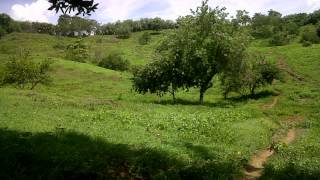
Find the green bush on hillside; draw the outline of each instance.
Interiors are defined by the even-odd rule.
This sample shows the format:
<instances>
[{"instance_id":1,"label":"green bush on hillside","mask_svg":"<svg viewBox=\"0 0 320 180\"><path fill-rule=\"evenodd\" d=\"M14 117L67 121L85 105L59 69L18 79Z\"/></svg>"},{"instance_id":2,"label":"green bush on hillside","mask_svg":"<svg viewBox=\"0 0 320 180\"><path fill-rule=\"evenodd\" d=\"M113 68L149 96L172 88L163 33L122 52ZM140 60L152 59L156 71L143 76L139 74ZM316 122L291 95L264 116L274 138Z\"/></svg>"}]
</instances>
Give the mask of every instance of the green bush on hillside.
<instances>
[{"instance_id":1,"label":"green bush on hillside","mask_svg":"<svg viewBox=\"0 0 320 180\"><path fill-rule=\"evenodd\" d=\"M149 32L144 32L139 38L138 40L140 45L145 45L149 43L151 39L151 36Z\"/></svg>"},{"instance_id":2,"label":"green bush on hillside","mask_svg":"<svg viewBox=\"0 0 320 180\"><path fill-rule=\"evenodd\" d=\"M303 47L308 47L312 46L312 43L308 41L303 41L302 44Z\"/></svg>"},{"instance_id":3,"label":"green bush on hillside","mask_svg":"<svg viewBox=\"0 0 320 180\"><path fill-rule=\"evenodd\" d=\"M0 29L0 40L6 33L6 32L1 26Z\"/></svg>"},{"instance_id":4,"label":"green bush on hillside","mask_svg":"<svg viewBox=\"0 0 320 180\"><path fill-rule=\"evenodd\" d=\"M308 41L312 43L320 43L320 37L318 35L316 27L312 25L307 25L309 26L306 26L302 28L301 29L301 42L306 41Z\"/></svg>"},{"instance_id":5,"label":"green bush on hillside","mask_svg":"<svg viewBox=\"0 0 320 180\"><path fill-rule=\"evenodd\" d=\"M273 35L269 42L271 44L269 45L276 46L281 46L286 45L290 43L290 36L287 34L283 32L278 32L280 33L275 33L277 34Z\"/></svg>"},{"instance_id":6,"label":"green bush on hillside","mask_svg":"<svg viewBox=\"0 0 320 180\"><path fill-rule=\"evenodd\" d=\"M256 57L252 60L248 61L244 64L241 65L239 70L239 66L235 66L224 73L221 77L221 81L222 91L225 98L227 98L228 94L232 92L236 92L241 94L244 93L248 93L251 95L255 95L257 89L268 85L272 85L273 81L282 79L281 70L274 64L270 62L266 61L264 57Z\"/></svg>"},{"instance_id":7,"label":"green bush on hillside","mask_svg":"<svg viewBox=\"0 0 320 180\"><path fill-rule=\"evenodd\" d=\"M126 39L130 38L131 34L131 30L130 26L123 24L122 24L118 26L115 31L116 37L119 39Z\"/></svg>"},{"instance_id":8,"label":"green bush on hillside","mask_svg":"<svg viewBox=\"0 0 320 180\"><path fill-rule=\"evenodd\" d=\"M78 39L74 44L70 44L67 48L66 53L66 58L74 61L81 62L86 62L88 60L89 56L89 50L88 46L84 43L82 39Z\"/></svg>"},{"instance_id":9,"label":"green bush on hillside","mask_svg":"<svg viewBox=\"0 0 320 180\"><path fill-rule=\"evenodd\" d=\"M47 59L43 61L39 62L36 62L30 59L30 55L29 51L22 50L20 54L19 55L14 57L9 61L6 63L4 68L2 81L1 83L2 85L11 84L15 85L23 89L24 88L28 85L32 91L38 84L42 84L46 85L50 83L51 82L51 78L49 74L49 73L51 69L51 61L47 60Z\"/></svg>"},{"instance_id":10,"label":"green bush on hillside","mask_svg":"<svg viewBox=\"0 0 320 180\"><path fill-rule=\"evenodd\" d=\"M106 57L102 58L102 59L98 64L98 66L109 69L119 71L125 71L129 69L130 65L129 61L123 58L121 54L115 52L110 54Z\"/></svg>"}]
</instances>

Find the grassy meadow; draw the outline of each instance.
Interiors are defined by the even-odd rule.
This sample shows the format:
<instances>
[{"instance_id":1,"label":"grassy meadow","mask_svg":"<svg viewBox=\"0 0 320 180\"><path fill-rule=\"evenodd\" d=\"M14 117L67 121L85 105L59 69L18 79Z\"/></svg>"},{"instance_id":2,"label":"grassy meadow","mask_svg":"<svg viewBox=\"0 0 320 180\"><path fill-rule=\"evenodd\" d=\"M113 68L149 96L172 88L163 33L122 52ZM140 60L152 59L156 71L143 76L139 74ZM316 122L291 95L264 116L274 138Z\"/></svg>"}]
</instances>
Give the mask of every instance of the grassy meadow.
<instances>
[{"instance_id":1,"label":"grassy meadow","mask_svg":"<svg viewBox=\"0 0 320 180\"><path fill-rule=\"evenodd\" d=\"M217 80L205 97L205 105L198 105L198 90L192 89L188 92L178 92L177 103L173 104L170 96L158 97L150 94L140 95L134 92L131 87L131 73L114 71L98 67L93 63L96 56L116 51L121 52L125 58L129 60L132 66L143 66L152 60L153 52L163 35L154 35L150 44L143 46L137 42L141 33L133 33L132 39L118 40L113 36L104 36L88 37L83 40L89 45L92 62L80 63L65 59L64 48L77 39L72 38L26 33L11 33L0 40L0 68L8 59L22 48L30 49L33 60L49 58L54 62L52 72L53 82L48 86L39 86L32 90L24 90L6 86L0 88L0 179L241 179L243 167L257 151L268 147L275 133L281 132L285 134L288 129L294 127L301 129L301 134L291 145L281 147L278 151L268 162L262 179L318 179L320 175L320 89L320 45L304 47L297 43L280 47L267 47L254 42L248 51L261 52L284 69L286 79L282 82L278 81L271 87L260 89L255 97L244 97L234 94L228 99L224 100ZM272 102L277 95L278 102L269 108L263 108Z\"/></svg>"}]
</instances>

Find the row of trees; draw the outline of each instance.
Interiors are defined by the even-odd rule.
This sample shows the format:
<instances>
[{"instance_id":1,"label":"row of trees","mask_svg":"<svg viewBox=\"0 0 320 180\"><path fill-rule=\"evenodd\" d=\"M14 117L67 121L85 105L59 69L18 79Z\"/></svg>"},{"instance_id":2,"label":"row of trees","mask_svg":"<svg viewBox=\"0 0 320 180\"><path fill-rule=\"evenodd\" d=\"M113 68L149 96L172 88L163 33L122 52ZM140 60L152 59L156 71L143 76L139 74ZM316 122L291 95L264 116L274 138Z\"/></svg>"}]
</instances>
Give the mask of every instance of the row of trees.
<instances>
[{"instance_id":1,"label":"row of trees","mask_svg":"<svg viewBox=\"0 0 320 180\"><path fill-rule=\"evenodd\" d=\"M174 21L168 20L164 20L160 18L145 18L135 21L131 20L119 21L115 23L109 23L101 26L100 28L100 32L104 35L110 35L117 34L117 31L119 31L119 29L126 29L127 31L134 32L142 31L147 30L151 30L158 31L164 29L172 29L177 27L177 25Z\"/></svg>"},{"instance_id":2,"label":"row of trees","mask_svg":"<svg viewBox=\"0 0 320 180\"><path fill-rule=\"evenodd\" d=\"M249 16L247 11L237 11L237 15L233 18L232 22L237 26L239 25L246 28L250 32L253 37L258 38L270 38L270 45L284 45L289 43L293 39L300 34L304 34L309 33L317 35L312 38L317 40L320 36L320 10L314 12L309 14L305 13L294 14L285 16L278 12L273 10L269 10L268 14L256 13L252 18ZM301 35L302 41L310 41L307 39L303 39L303 35ZM314 40L310 42L314 42ZM307 28L304 27L307 26Z\"/></svg>"}]
</instances>

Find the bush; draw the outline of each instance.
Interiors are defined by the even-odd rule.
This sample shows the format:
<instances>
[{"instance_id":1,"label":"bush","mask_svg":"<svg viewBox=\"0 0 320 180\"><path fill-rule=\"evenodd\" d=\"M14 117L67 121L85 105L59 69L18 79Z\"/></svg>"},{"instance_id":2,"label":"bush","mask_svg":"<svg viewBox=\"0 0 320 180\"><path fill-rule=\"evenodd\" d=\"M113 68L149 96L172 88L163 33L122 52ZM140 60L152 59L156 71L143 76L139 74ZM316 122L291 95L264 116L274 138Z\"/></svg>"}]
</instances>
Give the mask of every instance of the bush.
<instances>
[{"instance_id":1,"label":"bush","mask_svg":"<svg viewBox=\"0 0 320 180\"><path fill-rule=\"evenodd\" d=\"M81 62L86 62L88 60L89 56L89 50L88 46L84 43L82 39L78 39L75 43L68 46L66 52L66 58L74 61Z\"/></svg>"},{"instance_id":2,"label":"bush","mask_svg":"<svg viewBox=\"0 0 320 180\"><path fill-rule=\"evenodd\" d=\"M308 47L312 46L312 43L308 41L303 41L302 44L303 47Z\"/></svg>"},{"instance_id":3,"label":"bush","mask_svg":"<svg viewBox=\"0 0 320 180\"><path fill-rule=\"evenodd\" d=\"M281 46L286 45L290 43L290 38L287 34L283 32L279 32L272 36L271 40L269 41L270 45L275 46Z\"/></svg>"},{"instance_id":4,"label":"bush","mask_svg":"<svg viewBox=\"0 0 320 180\"><path fill-rule=\"evenodd\" d=\"M12 84L17 86L21 88L25 88L28 84L31 90L35 88L38 84L42 84L46 85L51 82L51 78L49 74L51 67L51 61L47 60L38 63L30 59L30 55L29 51L22 50L20 54L19 55L14 57L9 61L5 64L3 75L2 83L3 85L8 84Z\"/></svg>"},{"instance_id":5,"label":"bush","mask_svg":"<svg viewBox=\"0 0 320 180\"><path fill-rule=\"evenodd\" d=\"M131 30L130 26L123 24L120 25L119 24L115 31L116 37L120 39L126 39L130 38L131 34Z\"/></svg>"},{"instance_id":6,"label":"bush","mask_svg":"<svg viewBox=\"0 0 320 180\"><path fill-rule=\"evenodd\" d=\"M316 27L312 25L310 25L303 27L301 30L301 42L308 41L312 43L319 43L320 41L320 37L318 36Z\"/></svg>"},{"instance_id":7,"label":"bush","mask_svg":"<svg viewBox=\"0 0 320 180\"><path fill-rule=\"evenodd\" d=\"M0 40L7 32L6 33L5 29L3 29L0 25Z\"/></svg>"},{"instance_id":8,"label":"bush","mask_svg":"<svg viewBox=\"0 0 320 180\"><path fill-rule=\"evenodd\" d=\"M98 66L103 67L109 69L120 71L124 71L128 70L130 65L129 61L123 58L120 53L111 53L111 54L101 60L98 64Z\"/></svg>"},{"instance_id":9,"label":"bush","mask_svg":"<svg viewBox=\"0 0 320 180\"><path fill-rule=\"evenodd\" d=\"M151 36L149 32L144 32L139 38L138 40L140 45L145 45L149 43L151 39Z\"/></svg>"},{"instance_id":10,"label":"bush","mask_svg":"<svg viewBox=\"0 0 320 180\"><path fill-rule=\"evenodd\" d=\"M227 72L222 75L221 80L223 94L225 99L230 92L245 93L250 93L250 95L254 95L256 90L261 87L267 86L272 84L274 80L281 80L282 78L280 69L276 65L266 61L264 57L255 57L255 59L249 61L248 60L246 64L242 65L242 67L239 71L239 67L235 67L231 69Z\"/></svg>"}]
</instances>

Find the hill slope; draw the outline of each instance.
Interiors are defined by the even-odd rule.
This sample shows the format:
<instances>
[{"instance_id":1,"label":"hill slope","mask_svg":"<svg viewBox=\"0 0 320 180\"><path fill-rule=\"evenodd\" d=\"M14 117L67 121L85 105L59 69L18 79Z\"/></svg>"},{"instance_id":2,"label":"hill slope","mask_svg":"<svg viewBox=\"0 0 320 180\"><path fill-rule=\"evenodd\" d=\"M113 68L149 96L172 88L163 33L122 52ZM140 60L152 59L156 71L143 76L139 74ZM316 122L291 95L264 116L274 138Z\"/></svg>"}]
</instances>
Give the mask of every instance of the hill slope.
<instances>
[{"instance_id":1,"label":"hill slope","mask_svg":"<svg viewBox=\"0 0 320 180\"><path fill-rule=\"evenodd\" d=\"M318 177L320 170L319 154L320 142L318 136L320 129L319 117L320 101L320 69L320 46L316 45L310 48L304 48L297 44L281 47L251 47L250 51L258 51L265 54L271 59L278 62L287 73L286 83L276 82L273 89L281 94L277 103L272 108L261 108L272 101L271 87L259 94L259 99L234 98L224 101L217 86L208 92L205 106L197 105L197 90L178 93L179 103L175 105L171 104L170 97L165 96L161 99L152 95L139 95L131 91L130 73L122 73L100 68L94 65L64 60L63 49L53 48L58 44L63 46L75 40L70 38L61 38L36 34L10 34L0 41L0 61L4 62L21 47L31 48L33 58L38 59L52 57L54 61L53 84L47 87L39 86L33 91L16 89L8 86L0 88L0 178L36 178L43 177L57 179L76 179L81 177L94 179L113 178L135 178L139 179L160 178L178 179L195 178L199 179L230 178L241 176L241 169L258 150L266 148L271 143L273 135L280 129L287 129L293 126L304 129L303 135L291 146L282 148L268 163L265 176L281 178L303 177L305 178ZM152 55L153 50L161 36L155 36L149 46L140 46L137 42L138 34L134 34L132 39L118 40L111 36L84 38L91 48L91 56L97 48L106 53L116 50L121 51L127 59L136 65L146 64ZM304 119L293 123L287 121L295 121L294 117Z\"/></svg>"}]
</instances>

